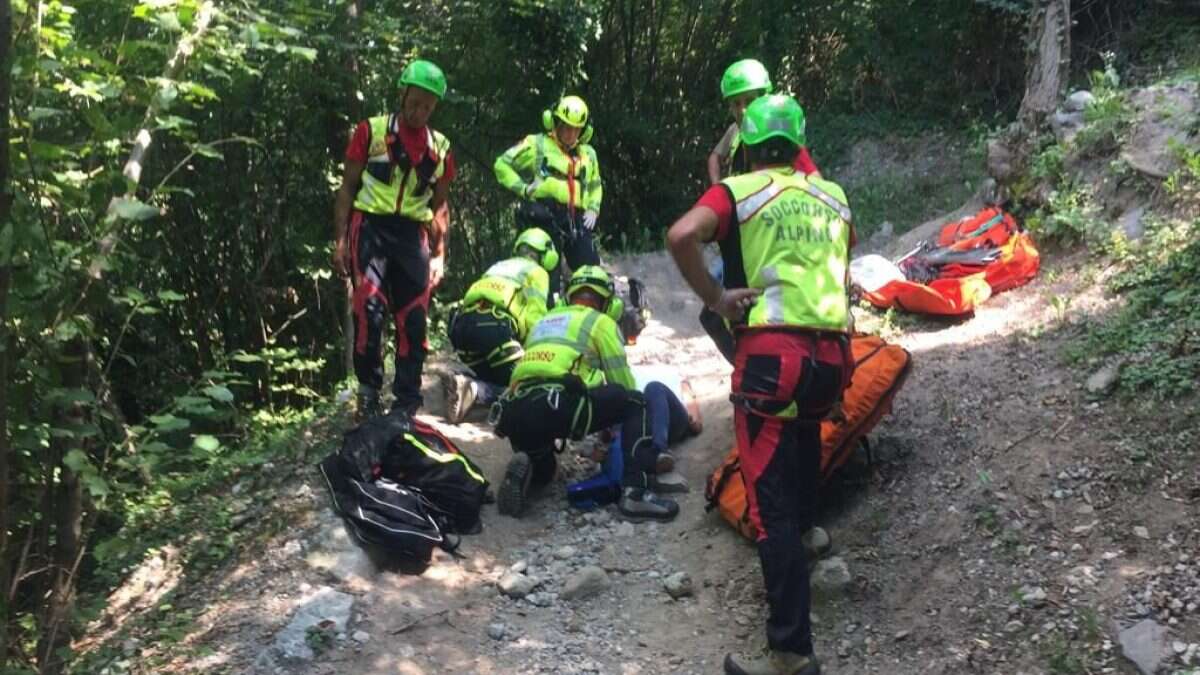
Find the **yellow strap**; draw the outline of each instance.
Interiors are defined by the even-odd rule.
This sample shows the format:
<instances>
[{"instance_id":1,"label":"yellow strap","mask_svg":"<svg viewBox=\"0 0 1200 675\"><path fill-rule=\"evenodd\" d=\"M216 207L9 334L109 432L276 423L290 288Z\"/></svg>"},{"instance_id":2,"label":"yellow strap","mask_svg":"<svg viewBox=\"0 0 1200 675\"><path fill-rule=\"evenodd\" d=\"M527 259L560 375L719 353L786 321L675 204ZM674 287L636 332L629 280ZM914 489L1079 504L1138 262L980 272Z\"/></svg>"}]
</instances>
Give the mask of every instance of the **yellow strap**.
<instances>
[{"instance_id":1,"label":"yellow strap","mask_svg":"<svg viewBox=\"0 0 1200 675\"><path fill-rule=\"evenodd\" d=\"M461 462L470 476L481 483L487 483L486 479L472 468L470 464L464 456L460 454L451 452L445 453L438 452L410 433L406 433L404 438L418 448L427 456L435 461L443 464L457 461Z\"/></svg>"}]
</instances>

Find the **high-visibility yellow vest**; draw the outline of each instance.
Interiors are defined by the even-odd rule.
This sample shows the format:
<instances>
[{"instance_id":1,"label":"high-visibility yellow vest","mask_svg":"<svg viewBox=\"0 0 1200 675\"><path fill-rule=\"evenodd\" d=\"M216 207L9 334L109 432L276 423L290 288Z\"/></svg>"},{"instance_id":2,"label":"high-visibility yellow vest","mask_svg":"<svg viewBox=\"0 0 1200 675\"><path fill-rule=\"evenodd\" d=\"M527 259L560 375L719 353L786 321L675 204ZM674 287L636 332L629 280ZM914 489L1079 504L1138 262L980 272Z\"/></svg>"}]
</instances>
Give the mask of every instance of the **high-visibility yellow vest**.
<instances>
[{"instance_id":1,"label":"high-visibility yellow vest","mask_svg":"<svg viewBox=\"0 0 1200 675\"><path fill-rule=\"evenodd\" d=\"M615 321L603 313L582 305L567 305L550 311L534 327L525 345L525 353L513 372L511 384L515 389L522 381L556 379L569 375L578 376L588 388L605 384L617 384L636 391L636 382L628 365L620 330Z\"/></svg>"},{"instance_id":2,"label":"high-visibility yellow vest","mask_svg":"<svg viewBox=\"0 0 1200 675\"><path fill-rule=\"evenodd\" d=\"M839 332L848 331L847 279L851 215L843 190L833 182L803 176L790 167L778 167L732 177L721 181L729 188L736 204L737 231L731 235L739 238L743 266L748 287L763 290L748 313L747 327L788 326Z\"/></svg>"},{"instance_id":3,"label":"high-visibility yellow vest","mask_svg":"<svg viewBox=\"0 0 1200 675\"><path fill-rule=\"evenodd\" d=\"M433 219L433 212L430 206L434 186L445 173L450 141L439 132L427 127L428 141L426 154L417 165L412 163L394 129L397 122L395 115L383 115L370 118L368 122L370 133L368 156L360 187L354 202L354 208L367 213L383 215L397 215L425 224Z\"/></svg>"}]
</instances>

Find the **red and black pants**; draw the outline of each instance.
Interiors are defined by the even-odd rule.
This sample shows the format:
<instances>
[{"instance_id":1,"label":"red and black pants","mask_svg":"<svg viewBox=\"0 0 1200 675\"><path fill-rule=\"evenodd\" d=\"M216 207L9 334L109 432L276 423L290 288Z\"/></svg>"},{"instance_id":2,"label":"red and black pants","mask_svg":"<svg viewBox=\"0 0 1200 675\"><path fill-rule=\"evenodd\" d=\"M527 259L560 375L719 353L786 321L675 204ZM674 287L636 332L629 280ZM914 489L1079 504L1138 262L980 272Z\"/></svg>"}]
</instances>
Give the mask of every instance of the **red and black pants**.
<instances>
[{"instance_id":1,"label":"red and black pants","mask_svg":"<svg viewBox=\"0 0 1200 675\"><path fill-rule=\"evenodd\" d=\"M801 537L814 523L821 466L820 423L838 399L846 383L849 349L844 338L778 330L746 332L738 336L734 375L732 384L735 403L735 432L742 473L746 484L750 518L760 534L757 544L768 602L767 636L770 648L801 654L812 654L809 573Z\"/></svg>"},{"instance_id":2,"label":"red and black pants","mask_svg":"<svg viewBox=\"0 0 1200 675\"><path fill-rule=\"evenodd\" d=\"M430 254L426 229L421 223L394 215L380 215L354 211L349 228L349 243L352 259L354 334L354 369L360 385L379 391L383 383L382 333L389 317L395 325L395 375L393 383L394 408L414 411L423 404L420 390L422 369L427 353L427 311L430 298L429 267Z\"/></svg>"}]
</instances>

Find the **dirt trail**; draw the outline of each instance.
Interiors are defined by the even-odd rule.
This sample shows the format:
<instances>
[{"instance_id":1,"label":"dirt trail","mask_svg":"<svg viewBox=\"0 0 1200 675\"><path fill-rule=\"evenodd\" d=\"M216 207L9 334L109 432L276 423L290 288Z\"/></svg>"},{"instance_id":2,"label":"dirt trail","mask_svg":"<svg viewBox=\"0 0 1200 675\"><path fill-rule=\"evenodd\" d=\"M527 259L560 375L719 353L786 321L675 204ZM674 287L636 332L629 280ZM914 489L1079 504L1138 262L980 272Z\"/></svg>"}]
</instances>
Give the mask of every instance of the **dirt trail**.
<instances>
[{"instance_id":1,"label":"dirt trail","mask_svg":"<svg viewBox=\"0 0 1200 675\"><path fill-rule=\"evenodd\" d=\"M1135 672L1114 644L1117 630L1139 616L1173 617L1172 638L1185 644L1200 642L1200 611L1159 614L1163 598L1142 591L1178 586L1177 598L1200 600L1200 565L1197 561L1200 482L1194 463L1171 483L1128 463L1125 447L1137 417L1111 401L1089 401L1081 385L1086 375L1066 369L1059 355L1066 330L1045 297L1075 292L1070 311L1076 318L1108 311L1109 305L1076 271L1082 259L1063 259L1027 287L993 297L972 320L956 324L919 322L896 339L913 353L914 369L890 417L876 430L874 465L851 469L827 497L819 519L854 577L847 589L821 597L814 606L816 649L828 673L950 673ZM703 480L732 444L728 368L694 320L700 308L664 252L623 259L617 266L655 288L653 321L630 353L632 363L678 367L701 398L706 431L679 447L679 466L692 488L675 523L623 524L609 511L585 514L566 505L561 476L524 519L514 521L485 506L483 534L465 538L459 561L440 553L422 577L376 572L352 557L331 561L327 549L339 530L317 481L278 507L289 523L282 536L246 551L195 604L204 606L189 642L211 653L199 660L177 659L172 670L201 671L318 673L717 673L725 650L761 644L763 599L755 549L703 507ZM260 657L302 598L324 584L355 596L349 624L338 643L311 661L264 666ZM511 453L478 416L457 427L443 425L434 402L426 419L438 424L497 482ZM559 597L565 583L587 564L605 569L609 584L598 596L572 601ZM521 601L499 594L496 584L513 564L542 583ZM694 594L676 601L664 591L664 577L685 571L694 582ZM574 480L593 469L565 454L565 474Z\"/></svg>"}]
</instances>

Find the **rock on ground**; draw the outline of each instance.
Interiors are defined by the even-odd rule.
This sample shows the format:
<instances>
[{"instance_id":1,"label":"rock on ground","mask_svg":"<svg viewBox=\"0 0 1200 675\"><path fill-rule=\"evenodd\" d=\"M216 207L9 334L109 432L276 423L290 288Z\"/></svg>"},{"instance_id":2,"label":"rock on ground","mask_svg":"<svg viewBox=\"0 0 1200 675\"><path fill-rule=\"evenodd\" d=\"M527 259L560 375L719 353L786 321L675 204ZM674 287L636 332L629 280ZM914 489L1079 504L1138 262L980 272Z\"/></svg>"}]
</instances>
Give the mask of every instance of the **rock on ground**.
<instances>
[{"instance_id":1,"label":"rock on ground","mask_svg":"<svg viewBox=\"0 0 1200 675\"><path fill-rule=\"evenodd\" d=\"M351 595L336 591L329 587L323 586L318 588L298 606L291 620L284 629L277 634L272 644L264 654L264 658L270 660L310 661L315 655L307 640L308 629L319 626L334 633L344 632L349 621L354 599Z\"/></svg>"},{"instance_id":2,"label":"rock on ground","mask_svg":"<svg viewBox=\"0 0 1200 675\"><path fill-rule=\"evenodd\" d=\"M565 582L560 597L566 600L580 600L594 596L604 591L609 585L609 580L607 572L598 566L590 565L580 569Z\"/></svg>"},{"instance_id":3,"label":"rock on ground","mask_svg":"<svg viewBox=\"0 0 1200 675\"><path fill-rule=\"evenodd\" d=\"M843 558L836 556L818 562L812 573L811 584L814 590L827 593L836 593L841 592L848 588L852 581L852 576L846 562Z\"/></svg>"},{"instance_id":4,"label":"rock on ground","mask_svg":"<svg viewBox=\"0 0 1200 675\"><path fill-rule=\"evenodd\" d=\"M1154 675L1167 655L1167 629L1150 619L1145 619L1121 631L1118 637L1124 655L1137 666L1140 672L1146 675Z\"/></svg>"}]
</instances>

